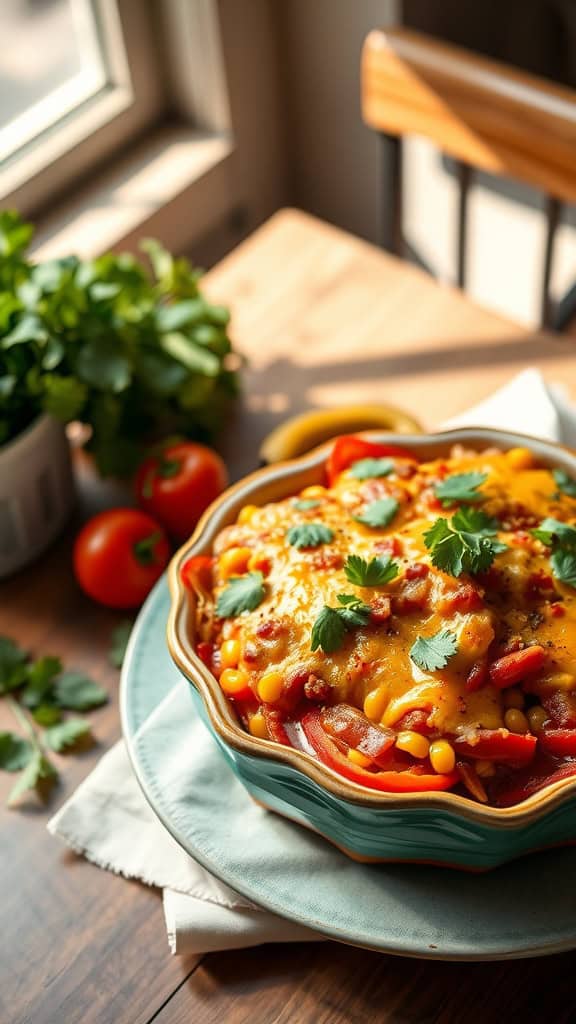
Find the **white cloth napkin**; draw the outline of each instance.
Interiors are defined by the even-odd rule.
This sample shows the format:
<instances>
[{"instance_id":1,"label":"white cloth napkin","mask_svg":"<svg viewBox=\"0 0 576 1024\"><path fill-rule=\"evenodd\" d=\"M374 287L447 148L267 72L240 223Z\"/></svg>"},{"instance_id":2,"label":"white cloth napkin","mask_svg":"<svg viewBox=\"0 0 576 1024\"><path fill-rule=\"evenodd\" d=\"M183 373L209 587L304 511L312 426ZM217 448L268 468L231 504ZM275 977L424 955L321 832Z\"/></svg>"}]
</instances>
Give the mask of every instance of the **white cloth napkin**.
<instances>
[{"instance_id":1,"label":"white cloth napkin","mask_svg":"<svg viewBox=\"0 0 576 1024\"><path fill-rule=\"evenodd\" d=\"M323 938L314 932L258 908L216 879L184 852L159 821L145 799L133 774L124 744L121 740L102 759L94 771L48 823L48 830L98 866L163 889L164 909L169 945L172 952L180 955L255 945L266 942L309 941ZM528 368L478 406L447 422L446 426L489 426L515 430L576 446L576 410L570 406L561 387L547 385L538 370ZM188 744L185 757L202 758L203 743L212 741L198 720L190 726L200 730L197 742ZM156 711L141 729L152 728ZM172 700L170 693L163 703Z\"/></svg>"}]
</instances>

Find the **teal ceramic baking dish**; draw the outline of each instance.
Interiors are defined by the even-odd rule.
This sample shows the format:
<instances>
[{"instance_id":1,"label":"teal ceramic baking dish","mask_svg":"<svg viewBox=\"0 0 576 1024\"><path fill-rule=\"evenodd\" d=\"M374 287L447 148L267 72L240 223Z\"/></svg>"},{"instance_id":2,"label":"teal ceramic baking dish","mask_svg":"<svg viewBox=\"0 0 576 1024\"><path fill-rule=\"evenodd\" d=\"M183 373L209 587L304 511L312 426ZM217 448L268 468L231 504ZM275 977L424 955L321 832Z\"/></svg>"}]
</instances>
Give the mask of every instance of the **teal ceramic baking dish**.
<instances>
[{"instance_id":1,"label":"teal ceramic baking dish","mask_svg":"<svg viewBox=\"0 0 576 1024\"><path fill-rule=\"evenodd\" d=\"M368 861L423 862L472 870L486 870L534 850L576 841L576 777L552 784L510 809L489 807L450 792L393 794L368 790L337 775L306 753L249 735L239 724L233 710L215 678L194 653L194 604L180 580L180 567L189 556L210 553L216 534L235 519L243 504L267 504L321 481L329 443L294 461L271 466L254 473L229 489L206 511L192 537L173 558L169 576L172 598L168 627L168 645L174 660L191 685L191 694L208 729L212 732L235 772L253 798L266 807L320 833L353 858ZM467 428L420 436L365 433L367 439L400 445L428 459L444 456L457 442L476 449L528 447L544 463L576 475L576 456L562 446L523 435L496 430Z\"/></svg>"}]
</instances>

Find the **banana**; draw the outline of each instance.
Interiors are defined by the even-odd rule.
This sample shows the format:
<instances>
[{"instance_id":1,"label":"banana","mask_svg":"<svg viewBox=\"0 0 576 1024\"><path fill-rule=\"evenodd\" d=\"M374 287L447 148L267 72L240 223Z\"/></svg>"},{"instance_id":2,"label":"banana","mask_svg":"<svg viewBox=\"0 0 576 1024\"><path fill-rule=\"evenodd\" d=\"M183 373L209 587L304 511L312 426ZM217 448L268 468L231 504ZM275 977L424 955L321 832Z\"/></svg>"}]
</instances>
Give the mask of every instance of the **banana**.
<instances>
[{"instance_id":1,"label":"banana","mask_svg":"<svg viewBox=\"0 0 576 1024\"><path fill-rule=\"evenodd\" d=\"M375 429L404 434L418 434L424 432L416 419L404 411L389 405L361 405L322 410L313 410L288 419L278 426L266 437L260 449L260 461L264 464L287 460L305 453L323 442L339 435L370 429Z\"/></svg>"}]
</instances>

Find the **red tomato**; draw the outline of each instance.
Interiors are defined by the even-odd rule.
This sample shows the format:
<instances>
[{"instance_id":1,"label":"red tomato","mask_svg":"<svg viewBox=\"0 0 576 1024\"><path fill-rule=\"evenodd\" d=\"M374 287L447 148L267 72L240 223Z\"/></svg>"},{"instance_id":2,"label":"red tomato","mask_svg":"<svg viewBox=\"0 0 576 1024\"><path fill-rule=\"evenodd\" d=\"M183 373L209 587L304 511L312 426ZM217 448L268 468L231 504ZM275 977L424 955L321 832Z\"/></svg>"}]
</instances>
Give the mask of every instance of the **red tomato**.
<instances>
[{"instance_id":1,"label":"red tomato","mask_svg":"<svg viewBox=\"0 0 576 1024\"><path fill-rule=\"evenodd\" d=\"M535 754L537 742L537 738L530 734L520 734L512 733L505 729L479 729L476 734L474 742L467 742L464 737L456 737L454 744L457 755L463 755L470 758L495 760L500 762L507 761L516 761L520 762L530 760Z\"/></svg>"},{"instance_id":2,"label":"red tomato","mask_svg":"<svg viewBox=\"0 0 576 1024\"><path fill-rule=\"evenodd\" d=\"M376 443L367 441L352 435L346 435L336 439L326 465L329 485L332 486L340 474L355 462L366 458L397 457L416 461L413 455L407 450L396 446Z\"/></svg>"},{"instance_id":3,"label":"red tomato","mask_svg":"<svg viewBox=\"0 0 576 1024\"><path fill-rule=\"evenodd\" d=\"M546 651L541 645L534 645L506 655L493 662L489 667L490 683L501 689L514 685L526 677L539 671L546 660Z\"/></svg>"},{"instance_id":4,"label":"red tomato","mask_svg":"<svg viewBox=\"0 0 576 1024\"><path fill-rule=\"evenodd\" d=\"M126 609L140 606L164 570L170 558L170 545L163 530L154 519L139 510L120 508L101 513L90 520L77 536L74 549L74 567L77 580L84 591L95 600L109 607Z\"/></svg>"},{"instance_id":5,"label":"red tomato","mask_svg":"<svg viewBox=\"0 0 576 1024\"><path fill-rule=\"evenodd\" d=\"M211 449L198 443L185 441L168 446L161 454L147 458L139 468L135 483L138 503L147 512L152 515L178 540L183 541L190 535L202 513L227 486L228 478L226 467L219 455Z\"/></svg>"}]
</instances>

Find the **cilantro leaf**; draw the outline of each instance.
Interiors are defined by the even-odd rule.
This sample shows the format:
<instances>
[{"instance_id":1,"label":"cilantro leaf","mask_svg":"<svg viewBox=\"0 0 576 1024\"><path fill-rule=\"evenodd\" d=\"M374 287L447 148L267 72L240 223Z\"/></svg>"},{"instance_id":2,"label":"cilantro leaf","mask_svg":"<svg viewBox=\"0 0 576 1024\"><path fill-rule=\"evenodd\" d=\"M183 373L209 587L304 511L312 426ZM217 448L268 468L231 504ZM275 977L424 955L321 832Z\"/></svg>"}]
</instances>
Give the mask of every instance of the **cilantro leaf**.
<instances>
[{"instance_id":1,"label":"cilantro leaf","mask_svg":"<svg viewBox=\"0 0 576 1024\"><path fill-rule=\"evenodd\" d=\"M531 531L534 537L539 540L548 547L552 547L557 544L565 548L573 549L576 548L576 528L573 526L550 517L546 517L541 523L539 527Z\"/></svg>"},{"instance_id":2,"label":"cilantro leaf","mask_svg":"<svg viewBox=\"0 0 576 1024\"><path fill-rule=\"evenodd\" d=\"M347 629L346 624L342 618L339 610L325 605L314 623L311 636L311 649L314 653L319 647L326 653L331 653L340 647Z\"/></svg>"},{"instance_id":3,"label":"cilantro leaf","mask_svg":"<svg viewBox=\"0 0 576 1024\"><path fill-rule=\"evenodd\" d=\"M397 500L391 497L387 497L375 501L367 505L362 515L353 517L356 521L372 528L379 528L386 527L394 518L399 508L399 504Z\"/></svg>"},{"instance_id":4,"label":"cilantro leaf","mask_svg":"<svg viewBox=\"0 0 576 1024\"><path fill-rule=\"evenodd\" d=\"M468 503L476 503L482 500L484 496L477 489L487 480L487 474L480 472L468 472L470 473L453 474L441 482L436 484L434 488L435 495L440 499L445 507L457 502Z\"/></svg>"},{"instance_id":5,"label":"cilantro leaf","mask_svg":"<svg viewBox=\"0 0 576 1024\"><path fill-rule=\"evenodd\" d=\"M376 557L369 562L357 555L349 555L344 566L344 570L347 580L354 585L362 587L372 587L384 585L395 579L398 574L398 564L389 557L383 559Z\"/></svg>"},{"instance_id":6,"label":"cilantro leaf","mask_svg":"<svg viewBox=\"0 0 576 1024\"><path fill-rule=\"evenodd\" d=\"M0 732L0 769L9 772L15 772L25 768L32 756L33 750L31 743L27 740L13 733L7 732Z\"/></svg>"},{"instance_id":7,"label":"cilantro leaf","mask_svg":"<svg viewBox=\"0 0 576 1024\"><path fill-rule=\"evenodd\" d=\"M554 576L559 580L569 586L576 589L576 551L569 549L560 548L551 555L550 562Z\"/></svg>"},{"instance_id":8,"label":"cilantro leaf","mask_svg":"<svg viewBox=\"0 0 576 1024\"><path fill-rule=\"evenodd\" d=\"M333 540L334 534L330 528L322 523L303 523L292 526L287 532L287 537L289 544L299 549L312 548L317 547L325 543L329 543Z\"/></svg>"},{"instance_id":9,"label":"cilantro leaf","mask_svg":"<svg viewBox=\"0 0 576 1024\"><path fill-rule=\"evenodd\" d=\"M253 611L264 599L265 592L264 579L262 572L256 571L239 577L232 578L219 596L216 607L216 615L221 618L235 617L245 611Z\"/></svg>"},{"instance_id":10,"label":"cilantro leaf","mask_svg":"<svg viewBox=\"0 0 576 1024\"><path fill-rule=\"evenodd\" d=\"M62 670L62 664L59 658L51 656L44 656L36 661L28 671L28 681L22 695L22 701L28 708L36 708L41 704L52 704L53 692L53 682Z\"/></svg>"},{"instance_id":11,"label":"cilantro leaf","mask_svg":"<svg viewBox=\"0 0 576 1024\"><path fill-rule=\"evenodd\" d=\"M27 655L9 638L5 636L0 636L0 694L8 692L23 684L28 676L26 667Z\"/></svg>"},{"instance_id":12,"label":"cilantro leaf","mask_svg":"<svg viewBox=\"0 0 576 1024\"><path fill-rule=\"evenodd\" d=\"M108 694L104 689L82 673L70 671L62 674L57 680L54 689L54 699L60 707L71 710L84 711L90 710L100 706L108 701Z\"/></svg>"},{"instance_id":13,"label":"cilantro leaf","mask_svg":"<svg viewBox=\"0 0 576 1024\"><path fill-rule=\"evenodd\" d=\"M305 511L313 509L321 505L320 501L316 499L302 499L294 502L294 508L300 511Z\"/></svg>"},{"instance_id":14,"label":"cilantro leaf","mask_svg":"<svg viewBox=\"0 0 576 1024\"><path fill-rule=\"evenodd\" d=\"M393 460L389 458L366 458L355 461L350 468L350 474L354 477L361 480L372 478L377 478L387 476L394 470L395 466Z\"/></svg>"},{"instance_id":15,"label":"cilantro leaf","mask_svg":"<svg viewBox=\"0 0 576 1024\"><path fill-rule=\"evenodd\" d=\"M552 473L555 483L560 491L571 497L576 498L576 481L563 470L559 469L554 469Z\"/></svg>"},{"instance_id":16,"label":"cilantro leaf","mask_svg":"<svg viewBox=\"0 0 576 1024\"><path fill-rule=\"evenodd\" d=\"M506 549L506 545L495 538L496 530L495 521L480 511L472 508L459 509L450 522L440 517L424 535L425 546L430 550L433 564L438 568L455 577L460 576L464 572L471 574L482 572L489 568L497 554Z\"/></svg>"},{"instance_id":17,"label":"cilantro leaf","mask_svg":"<svg viewBox=\"0 0 576 1024\"><path fill-rule=\"evenodd\" d=\"M69 749L77 745L80 740L84 739L90 735L90 723L83 719L78 718L76 719L70 719L46 729L43 734L43 740L50 749L58 753Z\"/></svg>"},{"instance_id":18,"label":"cilantro leaf","mask_svg":"<svg viewBox=\"0 0 576 1024\"><path fill-rule=\"evenodd\" d=\"M58 777L58 773L52 764L39 750L35 750L24 770L13 787L8 798L8 806L13 806L27 790L42 788L55 782Z\"/></svg>"},{"instance_id":19,"label":"cilantro leaf","mask_svg":"<svg viewBox=\"0 0 576 1024\"><path fill-rule=\"evenodd\" d=\"M363 626L368 623L371 611L370 606L364 603L355 595L339 594L336 599L343 607L336 610L347 627Z\"/></svg>"},{"instance_id":20,"label":"cilantro leaf","mask_svg":"<svg viewBox=\"0 0 576 1024\"><path fill-rule=\"evenodd\" d=\"M133 623L131 620L125 620L118 625L113 631L111 639L111 645L108 654L109 660L113 666L119 669L122 667L130 635L132 631Z\"/></svg>"},{"instance_id":21,"label":"cilantro leaf","mask_svg":"<svg viewBox=\"0 0 576 1024\"><path fill-rule=\"evenodd\" d=\"M435 671L446 667L449 661L458 650L458 640L456 634L445 629L429 637L418 637L410 650L410 658L418 667L425 671Z\"/></svg>"}]
</instances>

